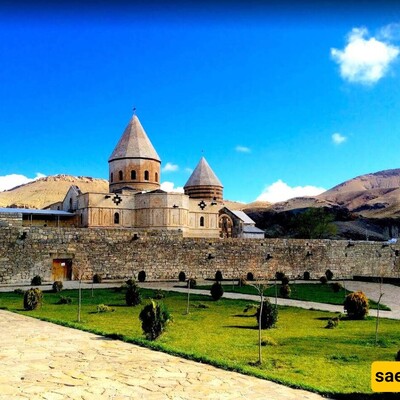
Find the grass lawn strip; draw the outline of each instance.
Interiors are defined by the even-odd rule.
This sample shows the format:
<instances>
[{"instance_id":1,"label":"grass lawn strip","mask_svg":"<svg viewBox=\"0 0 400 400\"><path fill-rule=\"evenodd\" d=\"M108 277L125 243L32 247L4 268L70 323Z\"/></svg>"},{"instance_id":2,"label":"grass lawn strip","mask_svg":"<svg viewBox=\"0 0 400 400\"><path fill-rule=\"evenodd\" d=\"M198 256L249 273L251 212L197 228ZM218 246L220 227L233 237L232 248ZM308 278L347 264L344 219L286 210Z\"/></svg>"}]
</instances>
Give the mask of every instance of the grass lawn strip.
<instances>
[{"instance_id":1,"label":"grass lawn strip","mask_svg":"<svg viewBox=\"0 0 400 400\"><path fill-rule=\"evenodd\" d=\"M78 290L64 290L61 295L72 297L72 304L57 304L61 294L45 292L43 308L27 312L22 309L22 294L0 293L0 307L34 317L137 344L187 358L212 364L219 367L240 372L328 395L359 393L370 394L370 366L373 361L392 361L400 346L400 338L398 334L399 321L384 319L380 321L378 346L374 347L375 337L375 318L358 321L342 320L336 329L325 329L328 320L337 314L321 311L313 311L292 307L279 307L279 318L276 328L263 331L263 339L274 344L263 347L263 366L251 366L258 358L258 332L254 315L248 315L242 311L249 301L222 299L215 303L209 296L191 295L190 313L185 315L187 295L173 292L166 292L166 296L162 301L166 304L174 319L164 334L154 343L144 339L138 316L143 306L129 307L125 306L124 293L110 289L96 289L93 298L91 290L83 290L82 313L82 323L76 323ZM97 313L97 304L105 304L113 308L113 312ZM154 294L153 290L143 290L144 302Z\"/></svg>"},{"instance_id":2,"label":"grass lawn strip","mask_svg":"<svg viewBox=\"0 0 400 400\"><path fill-rule=\"evenodd\" d=\"M343 289L336 293L334 292L329 284L324 284L303 283L299 284L290 284L291 292L290 299L295 300L315 302L337 305L342 305L347 294L351 293L350 291ZM225 292L231 292L236 293L256 295L258 294L255 288L250 285L238 286L230 284L222 284L223 288ZM279 282L276 287L273 283L266 289L265 294L268 297L275 297L276 291L279 298L281 298L279 291L281 285ZM209 290L211 289L211 285L198 285L195 289ZM377 309L377 303L369 298L369 304L371 309ZM380 309L386 311L392 311L389 307L381 303L380 305Z\"/></svg>"}]
</instances>

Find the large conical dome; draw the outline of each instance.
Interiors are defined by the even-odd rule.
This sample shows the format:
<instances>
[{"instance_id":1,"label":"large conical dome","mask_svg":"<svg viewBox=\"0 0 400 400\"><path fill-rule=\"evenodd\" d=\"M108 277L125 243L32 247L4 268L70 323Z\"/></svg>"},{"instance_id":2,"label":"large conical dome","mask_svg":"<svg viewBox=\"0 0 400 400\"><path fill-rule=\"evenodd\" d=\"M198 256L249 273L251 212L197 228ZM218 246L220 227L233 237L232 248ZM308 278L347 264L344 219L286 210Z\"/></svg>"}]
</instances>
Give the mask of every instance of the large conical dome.
<instances>
[{"instance_id":1,"label":"large conical dome","mask_svg":"<svg viewBox=\"0 0 400 400\"><path fill-rule=\"evenodd\" d=\"M143 128L137 116L134 114L109 158L110 184L110 192L115 192L125 188L141 191L146 190L154 190L159 188L160 172L160 168L161 160Z\"/></svg>"},{"instance_id":2,"label":"large conical dome","mask_svg":"<svg viewBox=\"0 0 400 400\"><path fill-rule=\"evenodd\" d=\"M161 160L149 139L140 122L137 116L135 114L131 119L123 134L111 155L109 159L109 162L113 160L124 158L141 158L152 159L160 162Z\"/></svg>"},{"instance_id":3,"label":"large conical dome","mask_svg":"<svg viewBox=\"0 0 400 400\"><path fill-rule=\"evenodd\" d=\"M194 198L222 201L223 197L223 186L220 181L211 168L204 157L202 157L199 162L192 174L187 182L184 187L185 194L189 195L189 197Z\"/></svg>"}]
</instances>

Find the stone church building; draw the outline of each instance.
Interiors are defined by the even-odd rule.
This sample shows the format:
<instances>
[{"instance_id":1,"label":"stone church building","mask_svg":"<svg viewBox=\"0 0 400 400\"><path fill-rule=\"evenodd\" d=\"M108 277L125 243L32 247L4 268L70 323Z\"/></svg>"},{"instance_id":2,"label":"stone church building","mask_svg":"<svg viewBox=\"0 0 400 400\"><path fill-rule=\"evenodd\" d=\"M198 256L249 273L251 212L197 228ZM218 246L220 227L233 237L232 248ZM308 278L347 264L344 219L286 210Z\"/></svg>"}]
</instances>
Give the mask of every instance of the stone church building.
<instances>
[{"instance_id":1,"label":"stone church building","mask_svg":"<svg viewBox=\"0 0 400 400\"><path fill-rule=\"evenodd\" d=\"M160 189L161 160L136 115L134 114L109 158L109 193L82 193L77 186L71 186L63 201L52 205L48 208L74 214L74 225L81 227L109 227L134 228L138 236L149 231L172 231L186 237L216 238L221 237L246 237L245 230L241 232L236 228L241 225L237 215L224 207L223 198L223 186L203 156L184 186L184 193L166 192ZM252 237L264 238L263 232L254 226L254 222L247 217L246 224L253 222Z\"/></svg>"}]
</instances>

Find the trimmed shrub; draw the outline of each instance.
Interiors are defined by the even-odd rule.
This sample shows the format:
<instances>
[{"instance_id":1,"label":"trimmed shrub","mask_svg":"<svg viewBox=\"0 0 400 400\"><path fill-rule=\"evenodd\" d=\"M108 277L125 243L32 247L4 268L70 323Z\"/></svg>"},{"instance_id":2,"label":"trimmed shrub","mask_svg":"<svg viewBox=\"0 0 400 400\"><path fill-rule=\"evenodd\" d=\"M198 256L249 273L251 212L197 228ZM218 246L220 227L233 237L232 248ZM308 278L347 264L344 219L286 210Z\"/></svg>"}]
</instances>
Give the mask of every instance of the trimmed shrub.
<instances>
[{"instance_id":1,"label":"trimmed shrub","mask_svg":"<svg viewBox=\"0 0 400 400\"><path fill-rule=\"evenodd\" d=\"M100 304L98 305L97 306L97 312L99 313L114 312L115 310L115 309L108 306L104 304Z\"/></svg>"},{"instance_id":2,"label":"trimmed shrub","mask_svg":"<svg viewBox=\"0 0 400 400\"><path fill-rule=\"evenodd\" d=\"M327 271L326 269L325 275L328 281L332 280L334 274L333 273L329 268Z\"/></svg>"},{"instance_id":3,"label":"trimmed shrub","mask_svg":"<svg viewBox=\"0 0 400 400\"><path fill-rule=\"evenodd\" d=\"M306 280L310 280L310 273L309 271L305 271L303 275L303 279Z\"/></svg>"},{"instance_id":4,"label":"trimmed shrub","mask_svg":"<svg viewBox=\"0 0 400 400\"><path fill-rule=\"evenodd\" d=\"M138 275L138 281L140 282L144 282L146 279L146 274L144 270L143 270L139 272Z\"/></svg>"},{"instance_id":5,"label":"trimmed shrub","mask_svg":"<svg viewBox=\"0 0 400 400\"><path fill-rule=\"evenodd\" d=\"M395 360L396 361L400 361L400 350L396 353Z\"/></svg>"},{"instance_id":6,"label":"trimmed shrub","mask_svg":"<svg viewBox=\"0 0 400 400\"><path fill-rule=\"evenodd\" d=\"M133 279L129 279L126 283L127 285L127 289L125 297L126 302L127 306L135 306L140 304L142 299L141 300L141 295L140 290L136 283Z\"/></svg>"},{"instance_id":7,"label":"trimmed shrub","mask_svg":"<svg viewBox=\"0 0 400 400\"><path fill-rule=\"evenodd\" d=\"M36 288L31 288L26 291L24 295L23 305L25 310L32 310L36 309L40 306L42 305L43 297L42 291L40 289Z\"/></svg>"},{"instance_id":8,"label":"trimmed shrub","mask_svg":"<svg viewBox=\"0 0 400 400\"><path fill-rule=\"evenodd\" d=\"M212 297L215 301L219 300L222 296L224 292L222 285L218 282L215 282L212 286L210 292Z\"/></svg>"},{"instance_id":9,"label":"trimmed shrub","mask_svg":"<svg viewBox=\"0 0 400 400\"><path fill-rule=\"evenodd\" d=\"M289 283L289 278L286 276L284 276L281 281L282 285L288 285Z\"/></svg>"},{"instance_id":10,"label":"trimmed shrub","mask_svg":"<svg viewBox=\"0 0 400 400\"><path fill-rule=\"evenodd\" d=\"M62 281L55 281L52 286L52 291L56 293L60 292L60 290L61 292L63 288L63 284Z\"/></svg>"},{"instance_id":11,"label":"trimmed shrub","mask_svg":"<svg viewBox=\"0 0 400 400\"><path fill-rule=\"evenodd\" d=\"M22 295L26 294L25 293L25 291L23 289L19 288L18 288L14 290L14 293Z\"/></svg>"},{"instance_id":12,"label":"trimmed shrub","mask_svg":"<svg viewBox=\"0 0 400 400\"><path fill-rule=\"evenodd\" d=\"M42 284L42 280L40 276L38 275L37 275L33 277L31 281L31 285L40 286Z\"/></svg>"},{"instance_id":13,"label":"trimmed shrub","mask_svg":"<svg viewBox=\"0 0 400 400\"><path fill-rule=\"evenodd\" d=\"M339 321L340 321L339 317L337 317L329 319L326 327L325 328L329 329L333 329L337 327L339 325Z\"/></svg>"},{"instance_id":14,"label":"trimmed shrub","mask_svg":"<svg viewBox=\"0 0 400 400\"><path fill-rule=\"evenodd\" d=\"M325 285L325 283L326 285L328 281L326 276L324 275L322 276L321 276L319 280L320 280L321 284Z\"/></svg>"},{"instance_id":15,"label":"trimmed shrub","mask_svg":"<svg viewBox=\"0 0 400 400\"><path fill-rule=\"evenodd\" d=\"M269 329L273 327L276 323L278 318L278 311L277 307L274 306L276 305L271 304L269 300L265 299L263 303L263 308L261 318L261 328L264 329ZM260 311L260 305L257 309L256 316L257 322L259 325Z\"/></svg>"},{"instance_id":16,"label":"trimmed shrub","mask_svg":"<svg viewBox=\"0 0 400 400\"><path fill-rule=\"evenodd\" d=\"M252 272L248 272L246 278L247 281L254 281L254 274Z\"/></svg>"},{"instance_id":17,"label":"trimmed shrub","mask_svg":"<svg viewBox=\"0 0 400 400\"><path fill-rule=\"evenodd\" d=\"M348 317L352 319L362 319L368 314L369 310L369 301L365 294L361 291L353 292L346 296L344 303L344 308L347 313Z\"/></svg>"},{"instance_id":18,"label":"trimmed shrub","mask_svg":"<svg viewBox=\"0 0 400 400\"><path fill-rule=\"evenodd\" d=\"M71 304L72 302L72 298L68 296L60 296L60 298L58 302L56 303L59 304Z\"/></svg>"},{"instance_id":19,"label":"trimmed shrub","mask_svg":"<svg viewBox=\"0 0 400 400\"><path fill-rule=\"evenodd\" d=\"M158 300L165 298L165 293L160 289L158 289L154 291L154 298Z\"/></svg>"},{"instance_id":20,"label":"trimmed shrub","mask_svg":"<svg viewBox=\"0 0 400 400\"><path fill-rule=\"evenodd\" d=\"M186 280L186 275L184 271L181 271L179 274L178 278L180 282L185 282Z\"/></svg>"},{"instance_id":21,"label":"trimmed shrub","mask_svg":"<svg viewBox=\"0 0 400 400\"><path fill-rule=\"evenodd\" d=\"M197 285L196 279L192 278L189 278L187 281L187 287L190 288L195 288Z\"/></svg>"},{"instance_id":22,"label":"trimmed shrub","mask_svg":"<svg viewBox=\"0 0 400 400\"><path fill-rule=\"evenodd\" d=\"M101 283L102 281L102 276L99 274L97 273L93 275L93 283Z\"/></svg>"},{"instance_id":23,"label":"trimmed shrub","mask_svg":"<svg viewBox=\"0 0 400 400\"><path fill-rule=\"evenodd\" d=\"M155 340L162 334L171 318L170 314L164 305L151 300L150 304L146 305L139 314L139 318L142 323L142 329L145 335L148 340Z\"/></svg>"},{"instance_id":24,"label":"trimmed shrub","mask_svg":"<svg viewBox=\"0 0 400 400\"><path fill-rule=\"evenodd\" d=\"M275 276L277 280L281 280L285 277L285 273L282 271L277 271L275 275Z\"/></svg>"},{"instance_id":25,"label":"trimmed shrub","mask_svg":"<svg viewBox=\"0 0 400 400\"><path fill-rule=\"evenodd\" d=\"M215 274L215 281L220 282L223 280L223 276L221 271L219 269Z\"/></svg>"},{"instance_id":26,"label":"trimmed shrub","mask_svg":"<svg viewBox=\"0 0 400 400\"><path fill-rule=\"evenodd\" d=\"M337 293L344 288L343 287L340 282L335 282L331 284L331 285L333 292Z\"/></svg>"},{"instance_id":27,"label":"trimmed shrub","mask_svg":"<svg viewBox=\"0 0 400 400\"><path fill-rule=\"evenodd\" d=\"M291 293L291 289L289 285L287 284L280 286L280 293L281 297L286 298L290 298Z\"/></svg>"}]
</instances>

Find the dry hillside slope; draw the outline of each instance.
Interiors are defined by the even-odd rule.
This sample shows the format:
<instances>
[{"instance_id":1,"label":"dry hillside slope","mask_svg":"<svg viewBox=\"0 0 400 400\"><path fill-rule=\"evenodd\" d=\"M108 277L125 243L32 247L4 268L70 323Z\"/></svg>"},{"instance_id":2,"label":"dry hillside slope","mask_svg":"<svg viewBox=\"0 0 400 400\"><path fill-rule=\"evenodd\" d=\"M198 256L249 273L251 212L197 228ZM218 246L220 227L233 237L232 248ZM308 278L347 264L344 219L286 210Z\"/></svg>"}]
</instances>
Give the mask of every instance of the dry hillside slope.
<instances>
[{"instance_id":1,"label":"dry hillside slope","mask_svg":"<svg viewBox=\"0 0 400 400\"><path fill-rule=\"evenodd\" d=\"M76 177L68 175L57 175L41 178L27 184L22 185L6 191L0 192L0 207L20 207L41 209L55 202L62 201L71 185L75 185L79 187L82 192L108 192L108 181L104 179L99 179L88 177Z\"/></svg>"}]
</instances>

